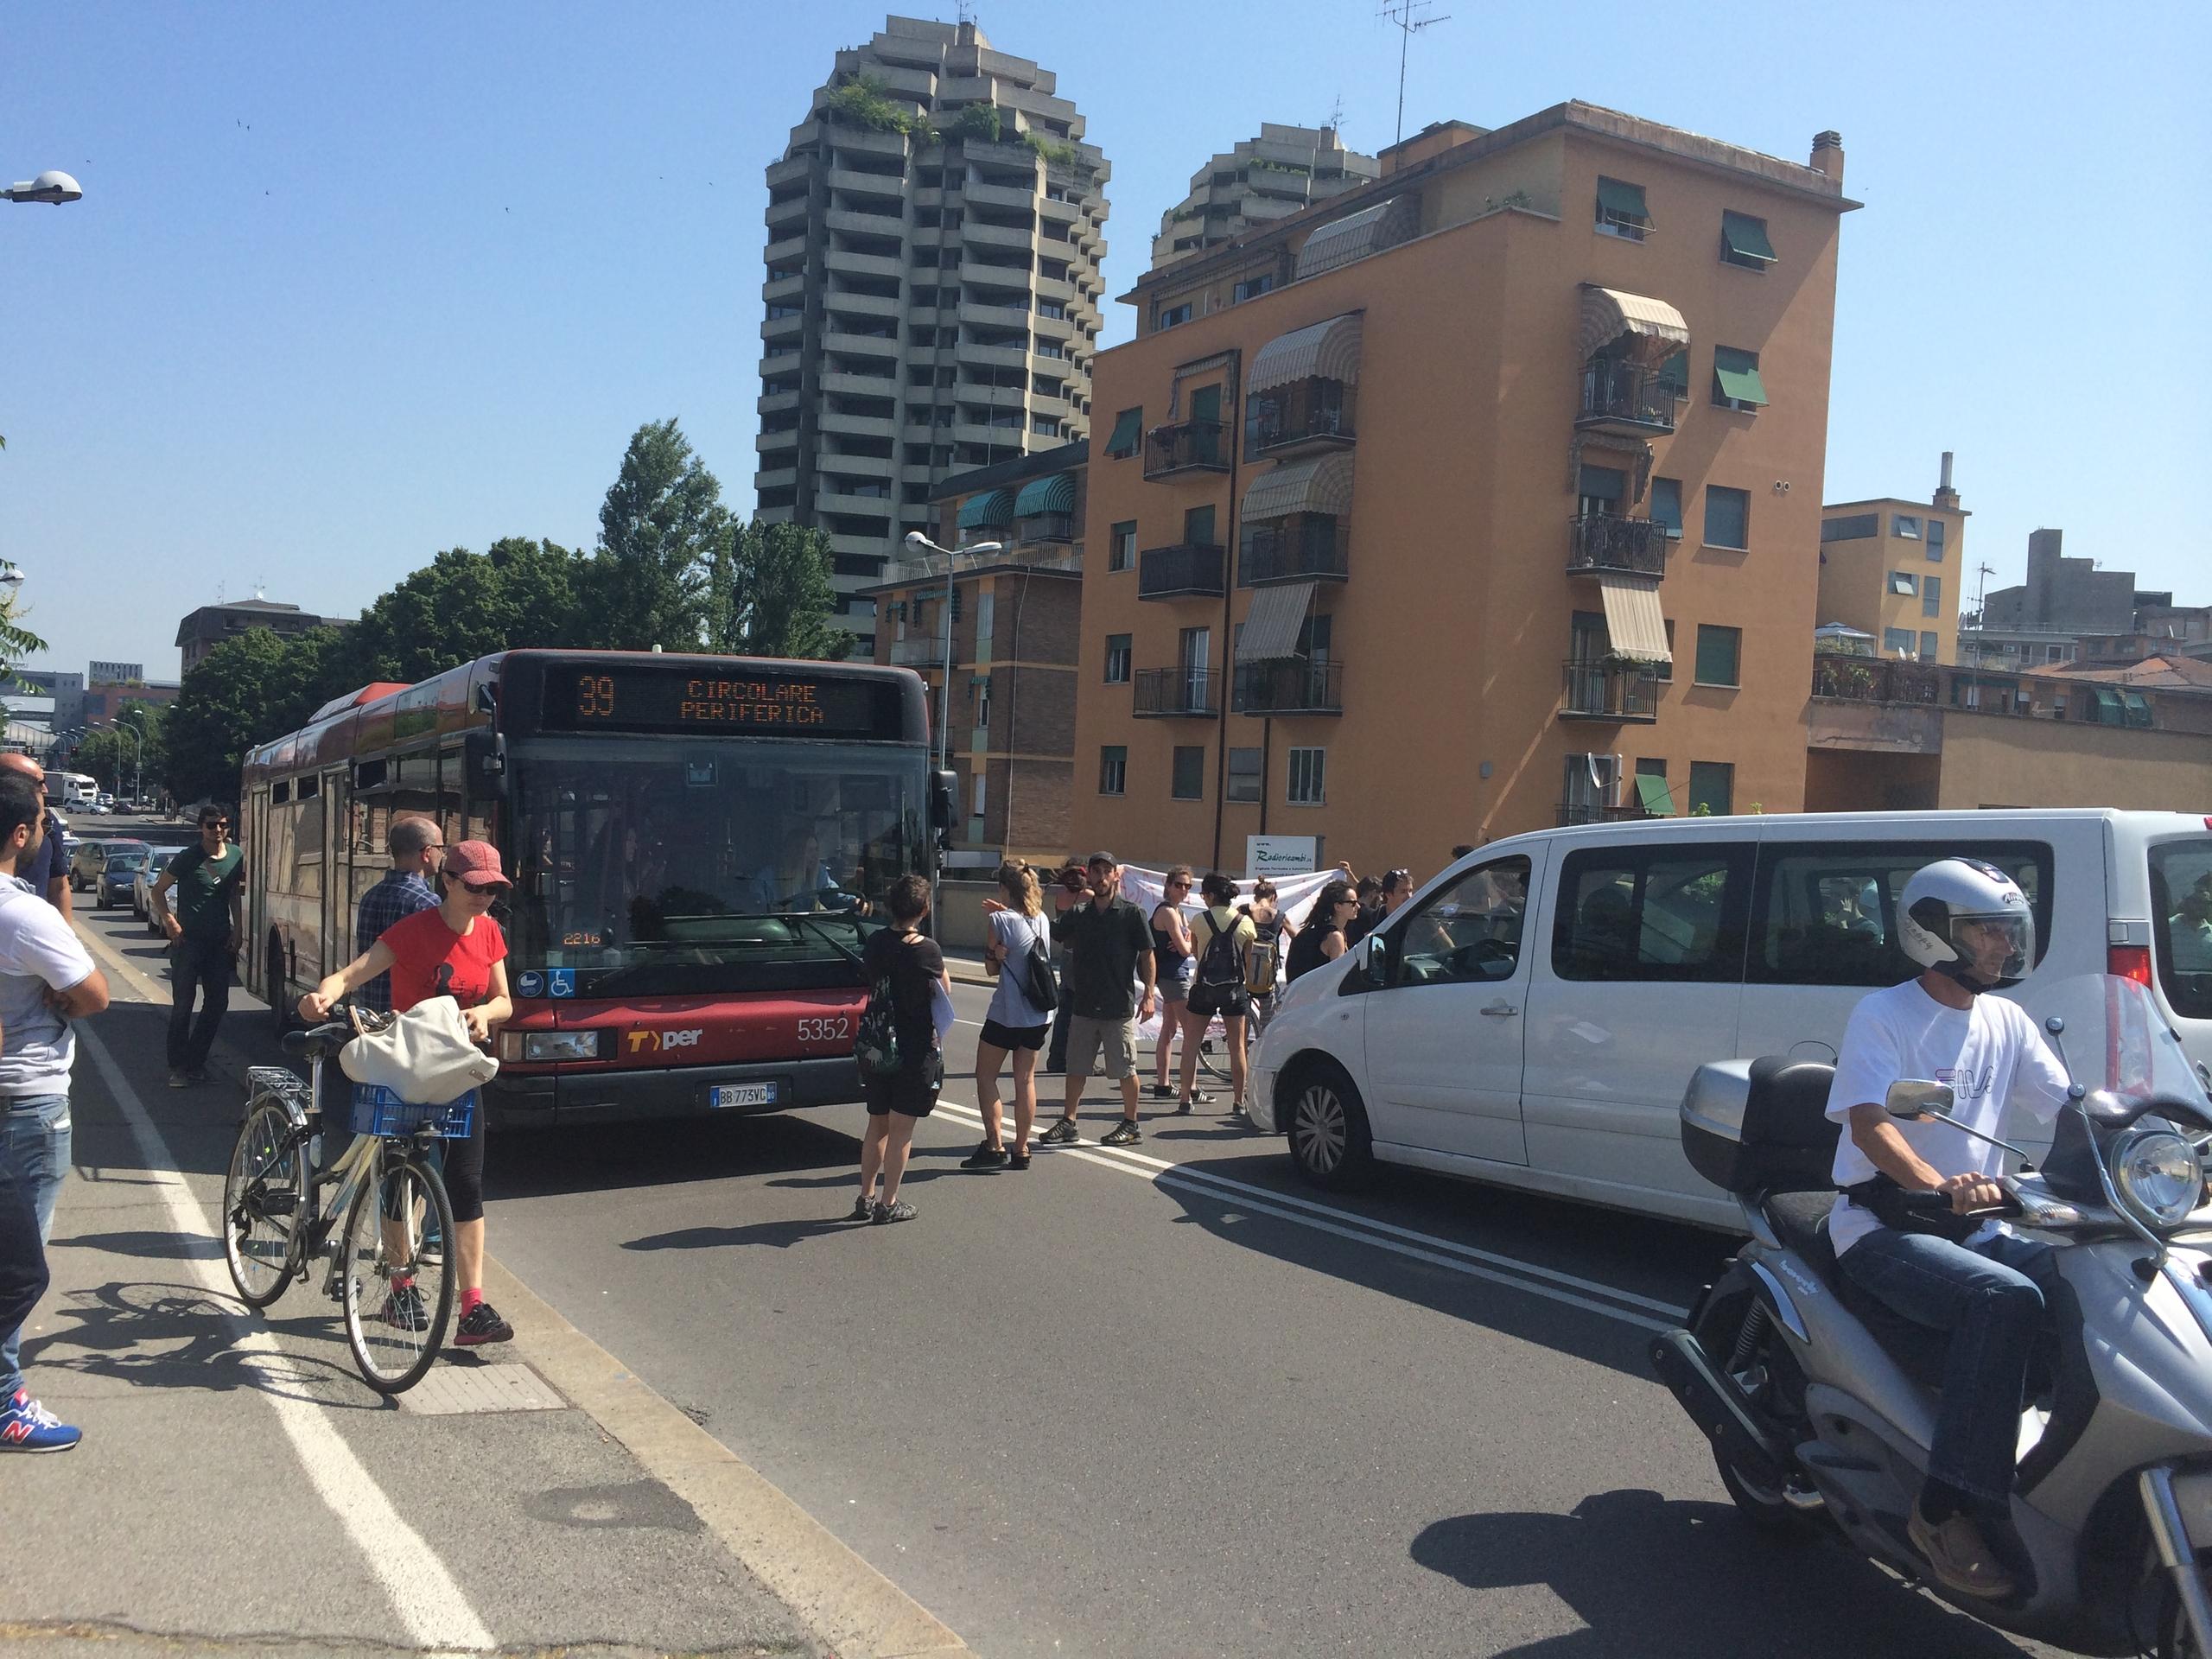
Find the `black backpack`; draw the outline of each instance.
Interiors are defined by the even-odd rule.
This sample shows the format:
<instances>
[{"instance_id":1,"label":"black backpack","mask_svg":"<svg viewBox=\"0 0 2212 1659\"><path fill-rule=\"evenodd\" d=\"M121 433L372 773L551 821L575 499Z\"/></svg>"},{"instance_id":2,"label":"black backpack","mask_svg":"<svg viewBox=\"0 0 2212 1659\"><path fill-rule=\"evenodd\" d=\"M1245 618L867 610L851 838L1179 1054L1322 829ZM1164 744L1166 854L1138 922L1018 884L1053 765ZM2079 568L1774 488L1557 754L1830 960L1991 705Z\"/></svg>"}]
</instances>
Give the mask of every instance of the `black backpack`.
<instances>
[{"instance_id":1,"label":"black backpack","mask_svg":"<svg viewBox=\"0 0 2212 1659\"><path fill-rule=\"evenodd\" d=\"M1199 958L1188 1001L1191 1013L1206 1014L1243 1012L1244 988L1244 972L1237 945L1237 928L1220 929L1209 912L1201 914L1212 933Z\"/></svg>"},{"instance_id":2,"label":"black backpack","mask_svg":"<svg viewBox=\"0 0 2212 1659\"><path fill-rule=\"evenodd\" d=\"M1051 1015L1058 1005L1057 976L1052 965L1049 944L1042 936L1034 938L1021 965L1021 978L1016 982L1027 1002L1041 1013Z\"/></svg>"}]
</instances>

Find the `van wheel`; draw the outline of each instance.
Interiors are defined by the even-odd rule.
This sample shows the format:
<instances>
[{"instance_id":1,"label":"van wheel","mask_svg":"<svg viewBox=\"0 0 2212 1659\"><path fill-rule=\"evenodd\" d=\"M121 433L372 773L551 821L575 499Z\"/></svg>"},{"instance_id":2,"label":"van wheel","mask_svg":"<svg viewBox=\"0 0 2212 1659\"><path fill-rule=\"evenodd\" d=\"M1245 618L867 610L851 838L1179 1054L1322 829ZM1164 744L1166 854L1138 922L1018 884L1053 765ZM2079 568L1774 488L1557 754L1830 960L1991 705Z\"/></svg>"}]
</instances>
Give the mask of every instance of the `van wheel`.
<instances>
[{"instance_id":1,"label":"van wheel","mask_svg":"<svg viewBox=\"0 0 2212 1659\"><path fill-rule=\"evenodd\" d=\"M1372 1166L1371 1137L1364 1108L1349 1078L1335 1065L1317 1062L1302 1070L1289 1091L1287 1140L1294 1163L1306 1181L1325 1191L1340 1191L1357 1185L1369 1174Z\"/></svg>"},{"instance_id":2,"label":"van wheel","mask_svg":"<svg viewBox=\"0 0 2212 1659\"><path fill-rule=\"evenodd\" d=\"M272 932L266 946L264 985L269 997L273 1035L279 1042L293 1026L283 950L279 937Z\"/></svg>"}]
</instances>

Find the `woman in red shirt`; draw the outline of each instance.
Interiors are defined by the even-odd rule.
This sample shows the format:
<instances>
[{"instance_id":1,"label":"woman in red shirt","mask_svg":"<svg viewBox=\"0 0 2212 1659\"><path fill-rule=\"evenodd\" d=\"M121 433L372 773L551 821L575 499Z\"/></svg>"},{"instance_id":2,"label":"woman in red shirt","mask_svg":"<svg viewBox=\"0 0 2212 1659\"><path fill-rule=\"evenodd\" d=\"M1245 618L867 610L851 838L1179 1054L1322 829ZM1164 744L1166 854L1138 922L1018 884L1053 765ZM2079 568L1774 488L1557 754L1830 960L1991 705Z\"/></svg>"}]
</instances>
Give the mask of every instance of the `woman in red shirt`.
<instances>
[{"instance_id":1,"label":"woman in red shirt","mask_svg":"<svg viewBox=\"0 0 2212 1659\"><path fill-rule=\"evenodd\" d=\"M502 930L487 912L499 891L509 887L496 847L483 841L464 841L447 848L440 879L442 894L439 906L407 916L385 931L371 949L298 1000L301 1017L320 1022L346 994L380 974L390 972L393 1012L403 1013L433 995L452 995L459 1004L471 1038L484 1044L512 1012L505 964L507 950ZM443 1174L455 1221L454 1247L461 1289L461 1316L454 1333L456 1344L466 1347L512 1339L512 1329L482 1297L482 1269L485 1233L482 1189L486 1114L479 1105L467 1141L445 1143Z\"/></svg>"}]
</instances>

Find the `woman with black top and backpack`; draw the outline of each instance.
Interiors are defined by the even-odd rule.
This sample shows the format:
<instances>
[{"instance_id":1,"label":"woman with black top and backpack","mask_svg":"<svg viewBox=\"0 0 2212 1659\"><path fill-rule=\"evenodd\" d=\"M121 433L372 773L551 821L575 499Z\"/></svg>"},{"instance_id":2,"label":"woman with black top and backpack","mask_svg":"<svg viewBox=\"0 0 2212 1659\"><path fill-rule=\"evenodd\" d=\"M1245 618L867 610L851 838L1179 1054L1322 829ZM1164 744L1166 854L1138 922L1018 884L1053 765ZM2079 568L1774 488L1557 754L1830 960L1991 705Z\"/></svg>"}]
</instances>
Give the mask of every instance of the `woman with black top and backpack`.
<instances>
[{"instance_id":1,"label":"woman with black top and backpack","mask_svg":"<svg viewBox=\"0 0 2212 1659\"><path fill-rule=\"evenodd\" d=\"M930 886L918 875L906 874L893 881L887 899L891 924L868 938L861 961L872 992L855 1044L869 1116L861 1156L861 1189L850 1218L883 1224L913 1218L914 1208L898 1196L915 1125L933 1109L942 1071L935 1012L935 995L939 988L950 998L950 981L939 945L918 931L930 906Z\"/></svg>"},{"instance_id":2,"label":"woman with black top and backpack","mask_svg":"<svg viewBox=\"0 0 2212 1659\"><path fill-rule=\"evenodd\" d=\"M1058 998L1052 951L1051 921L1045 916L1039 880L1026 862L1009 861L1001 865L995 879L1004 899L984 901L990 936L984 958L986 971L999 979L978 1039L975 1077L985 1138L961 1166L970 1169L1029 1168L1029 1140L1036 1113L1035 1072ZM1011 1153L1003 1146L998 1078L1001 1065L1011 1058L1014 1107L1014 1140Z\"/></svg>"},{"instance_id":3,"label":"woman with black top and backpack","mask_svg":"<svg viewBox=\"0 0 2212 1659\"><path fill-rule=\"evenodd\" d=\"M1247 952L1257 938L1253 918L1234 909L1237 896L1235 880L1215 871L1204 877L1200 891L1206 907L1191 932L1198 962L1189 995L1190 1030L1183 1055L1179 1113L1192 1110L1198 1036L1213 1016L1222 1018L1225 1030L1232 1084L1230 1113L1241 1110L1246 1080L1246 1025L1251 1001L1245 984Z\"/></svg>"}]
</instances>

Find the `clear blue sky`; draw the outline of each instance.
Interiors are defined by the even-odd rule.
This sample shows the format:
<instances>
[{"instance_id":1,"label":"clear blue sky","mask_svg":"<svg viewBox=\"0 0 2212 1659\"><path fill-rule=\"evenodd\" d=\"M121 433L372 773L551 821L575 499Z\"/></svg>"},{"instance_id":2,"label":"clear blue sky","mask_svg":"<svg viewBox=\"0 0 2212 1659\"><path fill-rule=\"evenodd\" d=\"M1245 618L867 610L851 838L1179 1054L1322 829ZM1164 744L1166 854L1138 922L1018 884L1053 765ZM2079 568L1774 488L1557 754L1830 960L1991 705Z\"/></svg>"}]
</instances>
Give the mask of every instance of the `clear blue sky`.
<instances>
[{"instance_id":1,"label":"clear blue sky","mask_svg":"<svg viewBox=\"0 0 2212 1659\"><path fill-rule=\"evenodd\" d=\"M0 364L0 553L17 560L50 667L118 657L173 677L176 620L195 605L253 592L346 615L439 550L518 533L587 545L627 435L642 421L676 414L740 511L750 506L765 167L841 47L866 39L883 12L820 0L807 5L16 6L10 13L0 173L75 172L86 199L65 207L0 205L0 284L9 329ZM2068 549L2212 602L2204 512L2184 481L2212 448L2202 312L2208 276L2207 7L2197 2L2084 10L2048 4L1438 3L1451 17L1415 40L1405 100L1408 130L1449 116L1493 126L1576 96L1796 159L1821 127L1844 134L1849 194L1868 204L1845 221L1826 497L1927 493L1942 448L1956 449L1972 558L2016 581L2031 528L2063 525ZM1007 0L980 12L994 44L1053 68L1111 161L1109 290L1124 291L1191 172L1265 119L1315 122L1341 98L1347 142L1370 152L1392 138L1398 41L1367 0L1051 4Z\"/></svg>"}]
</instances>

